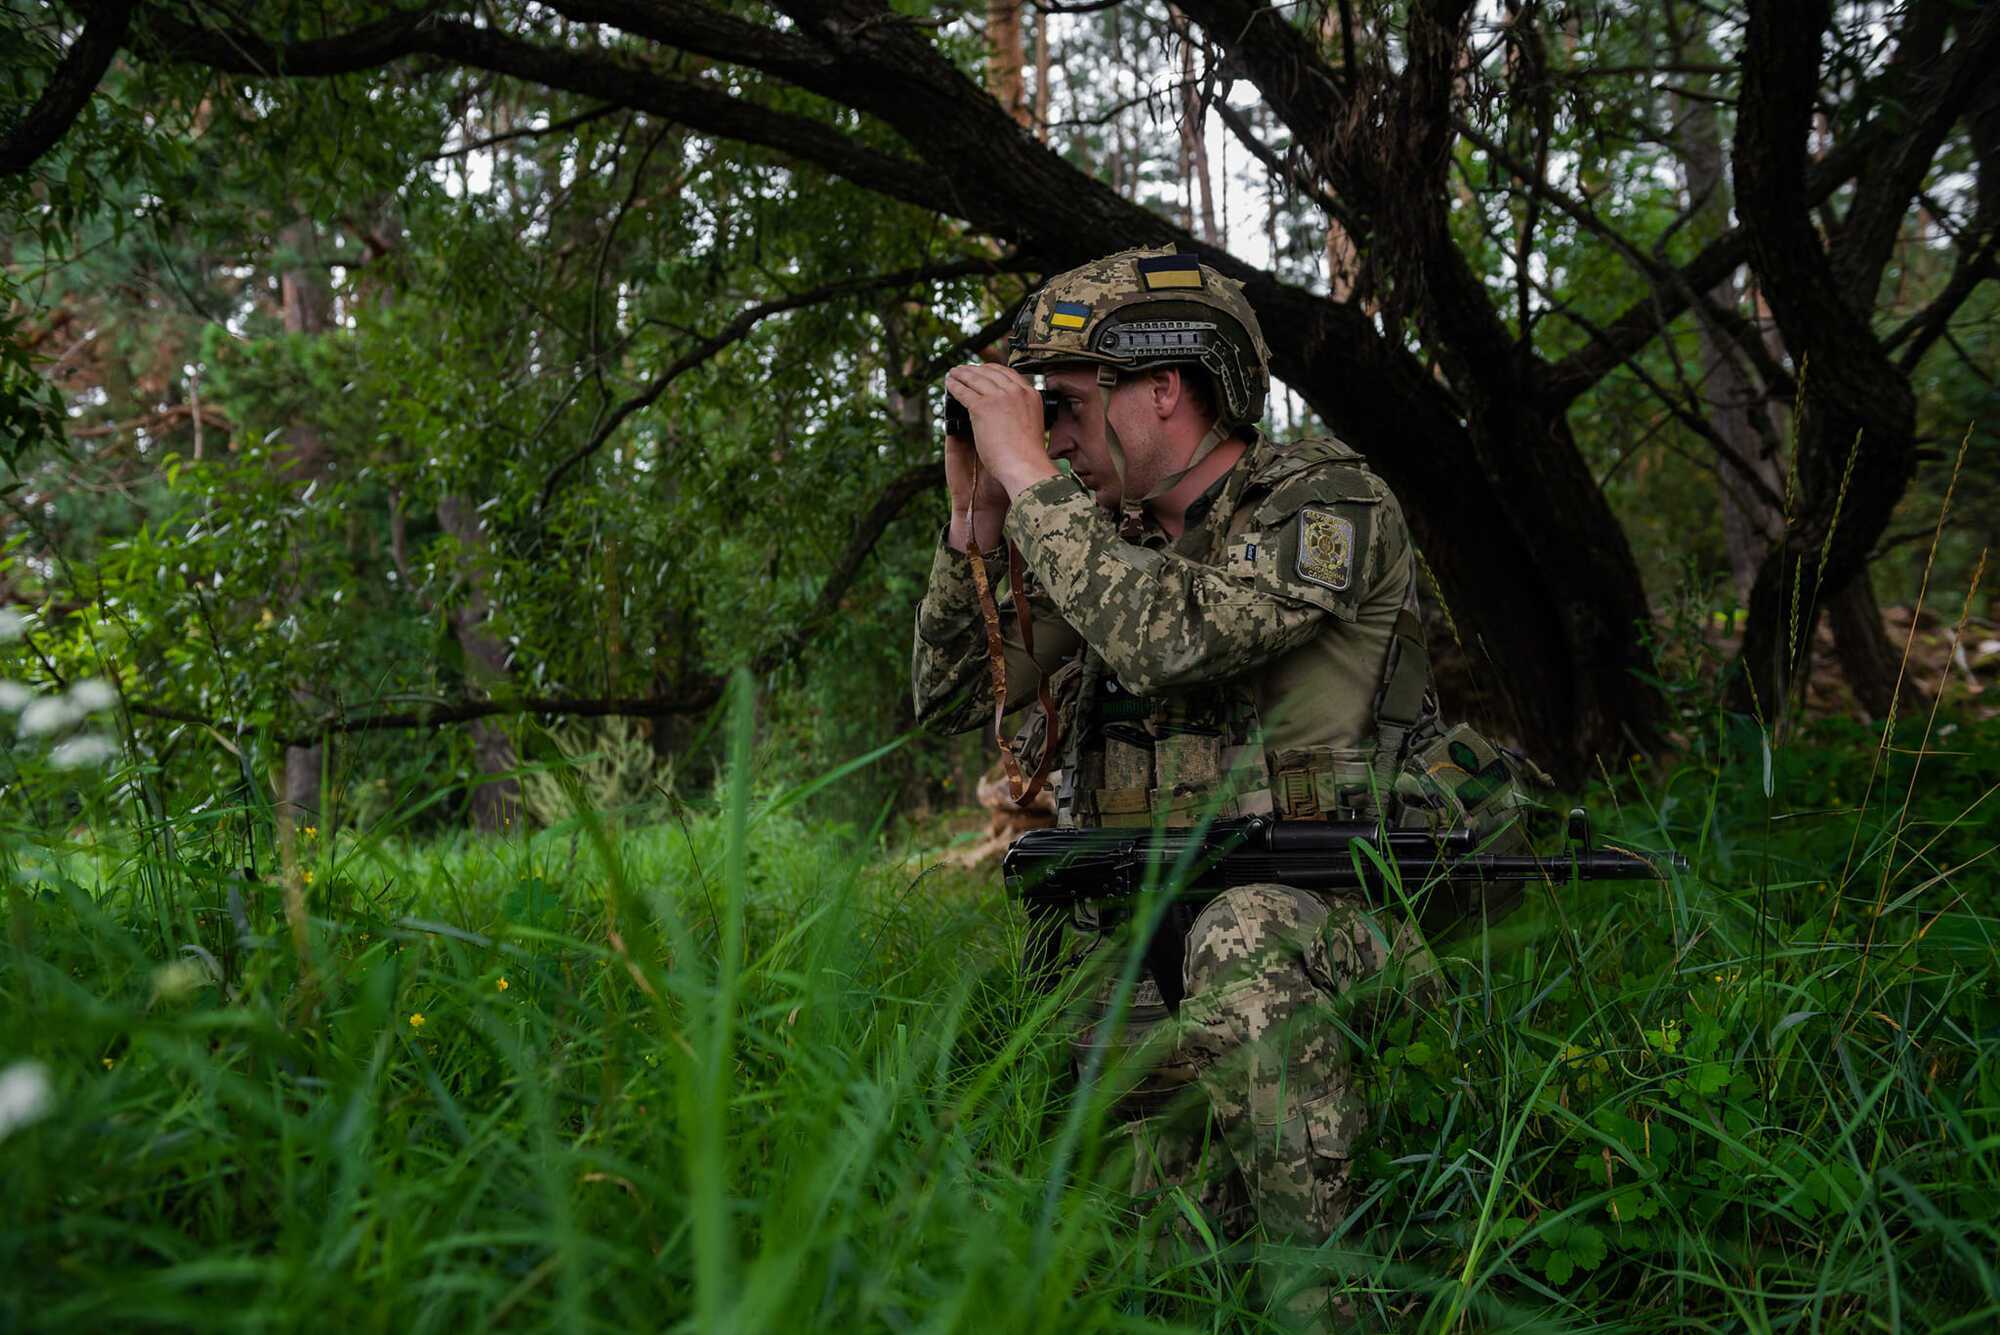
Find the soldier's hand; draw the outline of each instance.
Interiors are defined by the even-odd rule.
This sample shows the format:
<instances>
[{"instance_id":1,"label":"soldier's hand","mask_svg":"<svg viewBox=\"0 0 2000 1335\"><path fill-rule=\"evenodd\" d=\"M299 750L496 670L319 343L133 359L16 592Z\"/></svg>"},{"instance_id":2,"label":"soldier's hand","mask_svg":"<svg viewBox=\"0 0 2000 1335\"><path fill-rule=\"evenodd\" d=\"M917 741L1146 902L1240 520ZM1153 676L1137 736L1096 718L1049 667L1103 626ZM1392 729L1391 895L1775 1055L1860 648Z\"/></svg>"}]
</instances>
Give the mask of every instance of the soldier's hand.
<instances>
[{"instance_id":1,"label":"soldier's hand","mask_svg":"<svg viewBox=\"0 0 2000 1335\"><path fill-rule=\"evenodd\" d=\"M972 441L948 434L945 443L945 467L951 506L951 530L948 539L954 550L963 550L969 533L976 534L981 551L989 550L999 542L1003 522L1009 506L1008 494L991 472L980 466Z\"/></svg>"},{"instance_id":2,"label":"soldier's hand","mask_svg":"<svg viewBox=\"0 0 2000 1335\"><path fill-rule=\"evenodd\" d=\"M947 389L964 404L972 423L982 470L993 475L1010 498L1026 487L1058 472L1047 455L1043 403L1034 385L1019 373L1001 365L980 363L954 368L946 376Z\"/></svg>"}]
</instances>

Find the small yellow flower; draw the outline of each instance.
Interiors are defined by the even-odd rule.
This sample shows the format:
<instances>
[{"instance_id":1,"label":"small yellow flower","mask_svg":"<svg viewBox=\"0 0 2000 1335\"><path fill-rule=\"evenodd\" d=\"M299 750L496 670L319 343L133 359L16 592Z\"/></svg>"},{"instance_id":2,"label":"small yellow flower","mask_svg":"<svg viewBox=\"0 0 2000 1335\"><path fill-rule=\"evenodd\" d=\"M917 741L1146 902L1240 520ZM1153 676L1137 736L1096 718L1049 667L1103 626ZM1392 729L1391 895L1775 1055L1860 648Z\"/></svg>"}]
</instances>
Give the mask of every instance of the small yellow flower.
<instances>
[{"instance_id":1,"label":"small yellow flower","mask_svg":"<svg viewBox=\"0 0 2000 1335\"><path fill-rule=\"evenodd\" d=\"M109 1057L101 1058L104 1069L110 1070L115 1067L115 1060Z\"/></svg>"},{"instance_id":2,"label":"small yellow flower","mask_svg":"<svg viewBox=\"0 0 2000 1335\"><path fill-rule=\"evenodd\" d=\"M1723 976L1720 972L1713 975L1713 977L1715 982L1719 983L1723 982Z\"/></svg>"},{"instance_id":3,"label":"small yellow flower","mask_svg":"<svg viewBox=\"0 0 2000 1335\"><path fill-rule=\"evenodd\" d=\"M409 1016L409 1025L414 1030L420 1030L426 1023L426 1018L421 1012L413 1013Z\"/></svg>"},{"instance_id":4,"label":"small yellow flower","mask_svg":"<svg viewBox=\"0 0 2000 1335\"><path fill-rule=\"evenodd\" d=\"M304 833L307 838L316 838L318 833L317 827L313 825L306 825L304 828Z\"/></svg>"},{"instance_id":5,"label":"small yellow flower","mask_svg":"<svg viewBox=\"0 0 2000 1335\"><path fill-rule=\"evenodd\" d=\"M496 983L496 990L504 992L510 987L509 981L504 977L500 977Z\"/></svg>"},{"instance_id":6,"label":"small yellow flower","mask_svg":"<svg viewBox=\"0 0 2000 1335\"><path fill-rule=\"evenodd\" d=\"M303 869L301 873L302 880L305 885L309 885L313 884L314 878L314 872L310 869Z\"/></svg>"}]
</instances>

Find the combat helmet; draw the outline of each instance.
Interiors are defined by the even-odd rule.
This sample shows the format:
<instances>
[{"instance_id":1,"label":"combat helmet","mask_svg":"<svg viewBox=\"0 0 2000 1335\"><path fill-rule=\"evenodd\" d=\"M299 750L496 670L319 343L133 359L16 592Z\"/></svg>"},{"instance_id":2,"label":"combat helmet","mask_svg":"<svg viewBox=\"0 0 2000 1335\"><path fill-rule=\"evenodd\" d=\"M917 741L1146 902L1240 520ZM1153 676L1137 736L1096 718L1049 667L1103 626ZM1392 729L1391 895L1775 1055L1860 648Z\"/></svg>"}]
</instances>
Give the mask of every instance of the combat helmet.
<instances>
[{"instance_id":1,"label":"combat helmet","mask_svg":"<svg viewBox=\"0 0 2000 1335\"><path fill-rule=\"evenodd\" d=\"M1008 340L1008 366L1024 374L1087 361L1116 374L1175 364L1197 363L1209 371L1218 389L1220 424L1225 431L1261 421L1269 389L1269 354L1256 315L1242 293L1242 284L1199 262L1196 255L1141 248L1117 252L1052 277L1023 305Z\"/></svg>"}]
</instances>

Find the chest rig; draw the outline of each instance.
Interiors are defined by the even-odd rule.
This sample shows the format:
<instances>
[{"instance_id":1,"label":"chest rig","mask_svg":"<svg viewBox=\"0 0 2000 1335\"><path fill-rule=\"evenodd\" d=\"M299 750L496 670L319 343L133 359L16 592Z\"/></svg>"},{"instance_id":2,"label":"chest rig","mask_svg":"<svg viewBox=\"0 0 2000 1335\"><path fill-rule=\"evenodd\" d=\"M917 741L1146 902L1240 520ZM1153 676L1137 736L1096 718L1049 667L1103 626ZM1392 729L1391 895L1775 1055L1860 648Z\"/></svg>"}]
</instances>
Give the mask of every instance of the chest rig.
<instances>
[{"instance_id":1,"label":"chest rig","mask_svg":"<svg viewBox=\"0 0 2000 1335\"><path fill-rule=\"evenodd\" d=\"M1219 818L1272 812L1269 781L1254 691L1247 677L1148 695L1137 695L1124 687L1094 650L1086 648L1078 666L1079 676L1069 702L1073 714L1056 801L1058 824L1098 826L1146 825L1163 818L1167 825L1192 825L1211 815ZM1251 467L1238 467L1221 481L1178 541L1170 543L1162 530L1126 519L1124 537L1139 545L1210 564L1246 515L1239 506L1254 474Z\"/></svg>"},{"instance_id":2,"label":"chest rig","mask_svg":"<svg viewBox=\"0 0 2000 1335\"><path fill-rule=\"evenodd\" d=\"M1434 709L1428 693L1429 663L1412 589L1412 604L1399 610L1372 703L1373 743L1358 750L1312 749L1269 754L1259 715L1256 672L1151 695L1137 695L1125 688L1094 650L1087 649L1060 674L1064 717L1061 778L1056 790L1057 822L1071 826L1193 825L1204 819L1269 814L1289 819L1374 818L1381 798L1410 787L1400 769ZM1285 457L1260 440L1252 457L1222 481L1179 541L1170 543L1158 528L1126 528L1126 540L1209 565L1242 543L1247 531L1275 518L1266 510L1291 509L1280 492L1301 467L1328 460L1322 455Z\"/></svg>"}]
</instances>

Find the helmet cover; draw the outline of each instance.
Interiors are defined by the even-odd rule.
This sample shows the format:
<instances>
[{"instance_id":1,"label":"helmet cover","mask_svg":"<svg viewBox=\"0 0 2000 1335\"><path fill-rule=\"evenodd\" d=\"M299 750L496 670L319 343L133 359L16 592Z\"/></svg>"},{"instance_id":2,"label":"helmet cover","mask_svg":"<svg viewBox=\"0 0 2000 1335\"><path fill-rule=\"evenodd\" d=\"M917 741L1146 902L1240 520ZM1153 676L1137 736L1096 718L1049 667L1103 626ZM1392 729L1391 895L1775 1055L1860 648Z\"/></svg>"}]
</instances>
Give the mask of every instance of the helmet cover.
<instances>
[{"instance_id":1,"label":"helmet cover","mask_svg":"<svg viewBox=\"0 0 2000 1335\"><path fill-rule=\"evenodd\" d=\"M1025 301L1008 339L1008 366L1025 374L1086 362L1128 373L1175 364L1199 364L1211 373L1219 394L1220 425L1229 428L1255 424L1262 419L1269 388L1269 354L1253 309L1242 295L1242 284L1199 262L1195 255L1143 248L1117 252L1052 277Z\"/></svg>"}]
</instances>

